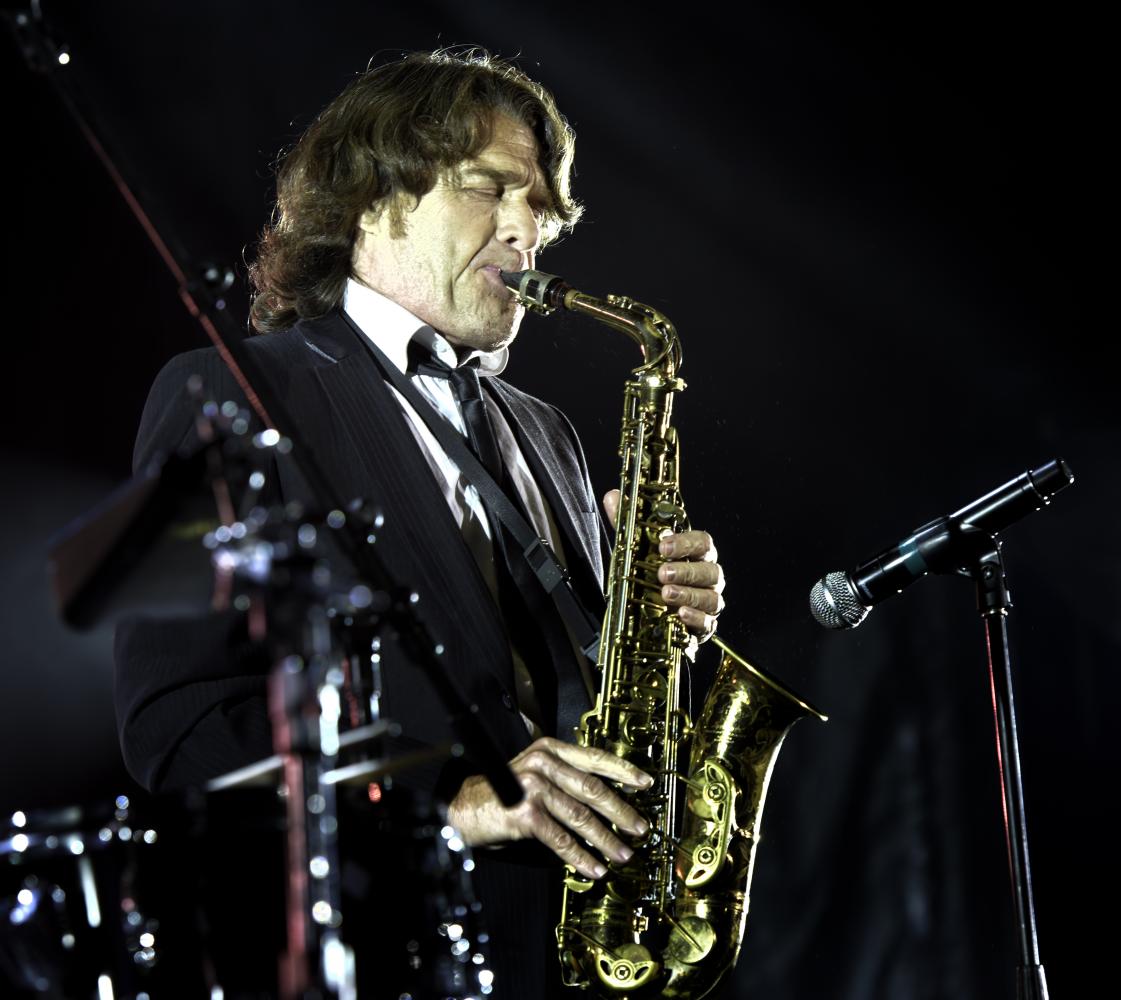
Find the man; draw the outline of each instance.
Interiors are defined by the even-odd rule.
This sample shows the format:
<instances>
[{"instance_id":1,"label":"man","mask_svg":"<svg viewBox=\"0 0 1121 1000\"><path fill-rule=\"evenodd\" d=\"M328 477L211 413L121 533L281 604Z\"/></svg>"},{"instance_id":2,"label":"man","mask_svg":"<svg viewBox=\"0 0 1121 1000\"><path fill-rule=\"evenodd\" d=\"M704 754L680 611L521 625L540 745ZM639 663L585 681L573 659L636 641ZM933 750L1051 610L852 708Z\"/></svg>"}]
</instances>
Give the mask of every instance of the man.
<instances>
[{"instance_id":1,"label":"man","mask_svg":"<svg viewBox=\"0 0 1121 1000\"><path fill-rule=\"evenodd\" d=\"M543 997L560 978L551 956L558 870L538 844L594 879L632 852L622 835L644 833L645 821L609 784L645 786L651 779L616 756L571 743L572 696L590 708L594 669L555 637L566 628L510 585L500 527L414 407L387 383L393 366L476 448L452 375L414 370L410 358L419 351L465 377L468 366L484 374L483 407L501 457L498 481L568 568L576 595L596 617L603 610L600 525L578 441L561 413L497 379L523 314L498 272L533 267L536 250L580 217L569 191L574 136L547 92L512 66L488 56L413 55L360 76L327 107L287 157L278 178L278 215L263 237L254 267L253 324L266 335L249 341L250 356L342 497L371 497L386 517L377 546L387 569L422 595L418 609L428 628L447 648L447 665L526 791L521 805L505 808L469 756L404 773L400 779L448 802L447 817L477 851L476 883L488 924L498 997ZM196 784L272 752L263 694L269 663L249 640L243 617L228 611L200 629L180 623L134 622L118 631L118 710L127 764L149 789ZM175 358L158 376L142 420L135 458L140 468L191 438L192 417L182 386L197 373L216 399L237 395L237 388L213 350ZM708 534L688 531L663 540L662 597L700 638L711 634L721 606L722 575ZM383 654L384 712L402 727L401 750L438 746L455 730L435 689L389 642ZM298 469L278 463L275 487L283 501L309 498Z\"/></svg>"}]
</instances>

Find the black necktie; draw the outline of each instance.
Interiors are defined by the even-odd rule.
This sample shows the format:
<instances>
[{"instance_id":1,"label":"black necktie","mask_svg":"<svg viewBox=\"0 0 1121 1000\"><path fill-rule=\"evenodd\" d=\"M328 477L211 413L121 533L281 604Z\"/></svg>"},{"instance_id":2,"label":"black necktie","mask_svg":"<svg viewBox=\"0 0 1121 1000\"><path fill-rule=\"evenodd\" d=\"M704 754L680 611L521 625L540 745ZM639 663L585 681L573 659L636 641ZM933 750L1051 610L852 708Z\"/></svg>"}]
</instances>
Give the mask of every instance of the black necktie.
<instances>
[{"instance_id":1,"label":"black necktie","mask_svg":"<svg viewBox=\"0 0 1121 1000\"><path fill-rule=\"evenodd\" d=\"M499 449L487 411L477 370L478 360L474 359L459 367L451 368L433 356L417 365L416 374L447 378L460 405L467 431L468 439L472 450L496 482L503 483L503 465Z\"/></svg>"},{"instance_id":2,"label":"black necktie","mask_svg":"<svg viewBox=\"0 0 1121 1000\"><path fill-rule=\"evenodd\" d=\"M589 707L587 693L567 631L553 600L548 596L515 544L507 544L500 518L483 499L494 543L499 606L513 642L529 671L547 734L569 739L581 713ZM415 374L447 379L460 405L472 451L519 512L529 521L520 497L504 467L478 375L476 359L452 369L414 341L410 345L410 355L416 358Z\"/></svg>"}]
</instances>

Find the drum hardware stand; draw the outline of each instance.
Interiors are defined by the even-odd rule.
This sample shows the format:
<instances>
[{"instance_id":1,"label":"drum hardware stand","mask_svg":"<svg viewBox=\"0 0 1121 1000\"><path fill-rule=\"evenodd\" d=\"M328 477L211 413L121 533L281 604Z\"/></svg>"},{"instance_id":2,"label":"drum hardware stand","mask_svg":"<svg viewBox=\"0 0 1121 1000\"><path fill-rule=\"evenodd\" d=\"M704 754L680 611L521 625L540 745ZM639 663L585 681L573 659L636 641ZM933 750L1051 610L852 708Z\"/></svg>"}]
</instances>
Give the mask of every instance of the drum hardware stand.
<instances>
[{"instance_id":1,"label":"drum hardware stand","mask_svg":"<svg viewBox=\"0 0 1121 1000\"><path fill-rule=\"evenodd\" d=\"M266 637L271 637L275 664L268 680L268 703L276 753L272 759L279 765L287 818L286 945L278 971L280 998L291 1000L357 1000L355 953L342 939L341 859L338 841L337 781L325 780L338 769L340 750L356 746L392 730L392 725L376 717L356 731L340 733L345 693L344 652L336 637L332 619L339 617L351 625L356 617L376 619L389 605L389 596L336 581L325 559L317 555L318 529L304 519L263 512L257 508L239 539L211 532L205 540L220 574L248 586L250 602L260 608ZM226 776L222 788L237 783ZM251 767L254 776L262 771L260 764ZM375 669L373 689L380 687Z\"/></svg>"},{"instance_id":2,"label":"drum hardware stand","mask_svg":"<svg viewBox=\"0 0 1121 1000\"><path fill-rule=\"evenodd\" d=\"M343 935L342 858L339 847L338 786L390 777L416 763L426 763L464 752L450 744L394 756L342 761L343 753L401 729L381 715L381 633L392 598L333 571L322 529L295 508L253 506L240 522L221 526L204 538L220 583L214 588L236 607L248 607L249 619L270 643L274 665L267 683L275 756L209 783L208 790L233 787L279 771L287 818L286 947L278 968L280 1000L357 1000L355 952ZM487 938L470 930L474 910L454 904L439 919L443 950L412 959L417 975L438 976L440 996L474 995L473 981L484 987L488 982L484 956L473 949ZM259 500L266 481L261 444L250 450L227 445L221 450L227 467L218 471L229 495L245 480L251 489L242 499L242 509ZM438 856L446 859L448 877L473 870L465 845L440 814ZM380 515L360 507L351 513L371 531L381 529ZM339 518L328 516L327 530L339 528ZM354 670L360 652L366 670ZM343 729L346 715L353 728Z\"/></svg>"},{"instance_id":3,"label":"drum hardware stand","mask_svg":"<svg viewBox=\"0 0 1121 1000\"><path fill-rule=\"evenodd\" d=\"M274 666L267 686L276 754L207 783L207 792L279 780L287 815L286 947L279 969L280 996L286 1000L355 1000L357 993L354 951L342 938L341 863L338 840L337 785L371 780L463 750L450 744L396 757L339 762L344 753L399 730L393 722L380 717L380 629L388 619L392 597L332 571L322 538L339 530L342 514L328 514L326 528L316 525L296 507L264 506L263 495L271 451L288 446L275 432L248 436L246 412L202 402L198 421L208 446L188 460L173 459L153 478L135 481L55 549L58 588L69 596L62 602L74 619L90 625L119 613L172 609L200 613L198 580L177 580L171 596L153 593L160 562L152 553L167 554L169 537L187 552L201 552L213 586L215 609L231 606L247 612L251 638L270 641ZM335 629L339 625L368 642L363 654L365 669L356 684L348 686L343 664L351 649L341 646ZM211 512L216 503L223 522L201 537L184 540L186 524L197 522L208 494ZM362 684L365 703L350 719L365 723L340 732L346 695ZM352 506L351 519L371 532L382 527L377 513ZM466 947L469 939L457 937L448 944Z\"/></svg>"},{"instance_id":4,"label":"drum hardware stand","mask_svg":"<svg viewBox=\"0 0 1121 1000\"><path fill-rule=\"evenodd\" d=\"M338 760L342 673L323 605L308 607L305 634L309 657L292 654L279 660L269 679L269 702L276 749L282 757L287 818L287 949L282 956L279 972L280 996L285 1000L327 997L354 1000L357 995L354 952L341 938L342 914L336 785L322 782L323 773L334 768Z\"/></svg>"}]
</instances>

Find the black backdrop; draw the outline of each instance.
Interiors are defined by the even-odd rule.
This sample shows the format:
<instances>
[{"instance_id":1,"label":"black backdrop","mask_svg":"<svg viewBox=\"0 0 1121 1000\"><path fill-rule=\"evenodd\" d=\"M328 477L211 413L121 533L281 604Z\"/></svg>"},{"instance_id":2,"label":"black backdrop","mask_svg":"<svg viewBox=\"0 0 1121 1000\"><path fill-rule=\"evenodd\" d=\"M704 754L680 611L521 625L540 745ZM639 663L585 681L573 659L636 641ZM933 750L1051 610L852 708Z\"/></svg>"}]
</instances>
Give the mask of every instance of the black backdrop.
<instances>
[{"instance_id":1,"label":"black backdrop","mask_svg":"<svg viewBox=\"0 0 1121 1000\"><path fill-rule=\"evenodd\" d=\"M881 608L855 633L825 634L807 616L806 592L826 570L847 568L926 521L1057 455L1072 464L1076 486L1003 536L1015 605L1010 626L1042 953L1055 998L1085 997L1103 977L1109 922L1089 917L1090 900L1111 910L1118 885L1108 829L1118 753L1107 727L1118 692L1121 484L1112 354L1097 298L1108 240L1104 26L1076 8L1027 15L1022 5L758 4L690 8L536 7L513 4L286 2L45 3L46 15L73 56L66 72L120 166L195 261L239 262L270 210L272 159L371 56L471 42L512 57L553 89L578 134L577 185L587 220L541 263L591 292L623 291L668 313L684 338L688 390L678 405L691 519L715 532L730 581L723 635L829 712L831 722L796 727L775 769L743 957L726 995L785 998L1011 998L1012 925L981 632L967 580L931 578ZM204 342L168 275L43 77L30 74L8 38L2 41L6 231L2 627L7 652L0 709L5 760L0 809L92 801L127 787L113 735L109 633L70 634L53 617L44 571L48 537L128 476L132 436L150 379L169 355ZM528 319L508 373L515 383L562 406L581 433L598 486L613 485L621 379L634 360L628 343L575 318ZM245 290L239 279L230 308L243 316Z\"/></svg>"}]
</instances>

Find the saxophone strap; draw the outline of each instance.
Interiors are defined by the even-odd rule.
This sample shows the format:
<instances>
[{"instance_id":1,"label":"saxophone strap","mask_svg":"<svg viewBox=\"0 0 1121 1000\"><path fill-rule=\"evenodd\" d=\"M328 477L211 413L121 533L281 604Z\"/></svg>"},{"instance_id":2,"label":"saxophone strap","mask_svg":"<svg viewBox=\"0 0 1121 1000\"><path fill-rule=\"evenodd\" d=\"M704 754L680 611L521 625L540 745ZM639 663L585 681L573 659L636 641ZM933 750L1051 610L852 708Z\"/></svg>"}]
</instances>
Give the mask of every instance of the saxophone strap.
<instances>
[{"instance_id":1,"label":"saxophone strap","mask_svg":"<svg viewBox=\"0 0 1121 1000\"><path fill-rule=\"evenodd\" d=\"M548 544L536 533L482 463L465 444L463 438L418 391L406 374L389 361L382 351L360 330L344 311L344 317L368 351L386 379L412 407L469 484L476 488L486 509L493 514L515 541L525 563L550 598L584 654L593 664L597 660L600 637L599 625L575 595L567 570L556 558ZM496 537L502 528L495 524L494 530ZM452 369L446 371L429 373L445 375ZM479 376L472 370L476 383ZM432 365L433 369L447 366Z\"/></svg>"}]
</instances>

